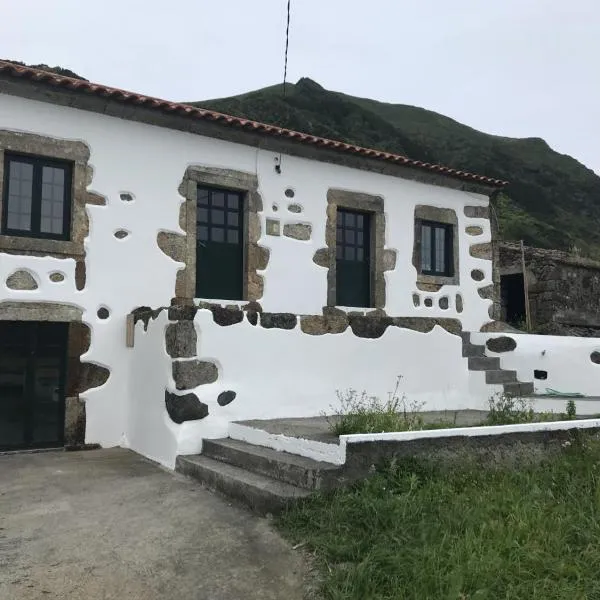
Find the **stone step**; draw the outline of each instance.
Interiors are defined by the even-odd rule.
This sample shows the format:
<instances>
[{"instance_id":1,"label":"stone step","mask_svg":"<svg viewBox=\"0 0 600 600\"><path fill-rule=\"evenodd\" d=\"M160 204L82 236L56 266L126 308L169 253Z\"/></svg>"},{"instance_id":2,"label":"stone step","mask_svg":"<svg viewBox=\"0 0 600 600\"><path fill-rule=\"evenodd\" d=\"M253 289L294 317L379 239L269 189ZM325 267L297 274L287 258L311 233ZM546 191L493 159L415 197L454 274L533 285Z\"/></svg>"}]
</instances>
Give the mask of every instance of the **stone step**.
<instances>
[{"instance_id":1,"label":"stone step","mask_svg":"<svg viewBox=\"0 0 600 600\"><path fill-rule=\"evenodd\" d=\"M479 345L467 343L463 343L462 350L462 357L481 357L485 356L485 345Z\"/></svg>"},{"instance_id":2,"label":"stone step","mask_svg":"<svg viewBox=\"0 0 600 600\"><path fill-rule=\"evenodd\" d=\"M260 515L275 514L282 511L291 504L310 495L310 491L255 473L250 472L238 467L201 455L178 456L176 462L176 471L193 478L210 488L246 505Z\"/></svg>"},{"instance_id":3,"label":"stone step","mask_svg":"<svg viewBox=\"0 0 600 600\"><path fill-rule=\"evenodd\" d=\"M523 397L530 396L534 394L534 384L531 382L513 382L509 383L505 383L503 387L504 387L504 392L509 395L519 397Z\"/></svg>"},{"instance_id":4,"label":"stone step","mask_svg":"<svg viewBox=\"0 0 600 600\"><path fill-rule=\"evenodd\" d=\"M474 371L500 370L500 361L499 357L494 357L479 356L475 357L468 357L468 369Z\"/></svg>"},{"instance_id":5,"label":"stone step","mask_svg":"<svg viewBox=\"0 0 600 600\"><path fill-rule=\"evenodd\" d=\"M243 441L227 438L214 440L207 439L203 440L202 455L293 485L310 490L324 490L334 488L340 468L330 463L317 461L312 459L248 443Z\"/></svg>"},{"instance_id":6,"label":"stone step","mask_svg":"<svg viewBox=\"0 0 600 600\"><path fill-rule=\"evenodd\" d=\"M491 384L501 384L517 382L517 376L516 371L508 370L489 370L491 371L486 371L485 375L486 383Z\"/></svg>"},{"instance_id":7,"label":"stone step","mask_svg":"<svg viewBox=\"0 0 600 600\"><path fill-rule=\"evenodd\" d=\"M470 337L471 333L468 331L461 331L460 335L464 344L469 344L470 342Z\"/></svg>"}]
</instances>

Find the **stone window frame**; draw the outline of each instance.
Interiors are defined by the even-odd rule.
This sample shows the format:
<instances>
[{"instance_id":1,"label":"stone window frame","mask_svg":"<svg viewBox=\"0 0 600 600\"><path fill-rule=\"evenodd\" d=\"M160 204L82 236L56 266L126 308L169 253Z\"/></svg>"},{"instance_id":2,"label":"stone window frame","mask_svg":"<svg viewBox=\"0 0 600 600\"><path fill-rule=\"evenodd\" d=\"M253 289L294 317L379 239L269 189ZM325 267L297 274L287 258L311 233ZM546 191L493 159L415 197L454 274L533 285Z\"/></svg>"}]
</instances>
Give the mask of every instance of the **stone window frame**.
<instances>
[{"instance_id":1,"label":"stone window frame","mask_svg":"<svg viewBox=\"0 0 600 600\"><path fill-rule=\"evenodd\" d=\"M59 303L5 301L0 303L0 321L31 322L60 322L68 324L66 367L64 421L64 447L68 449L78 449L86 447L85 441L86 423L86 406L80 395L90 389L104 384L110 375L107 369L98 365L81 361L81 356L88 351L91 339L91 327L82 321L82 310L77 306Z\"/></svg>"},{"instance_id":2,"label":"stone window frame","mask_svg":"<svg viewBox=\"0 0 600 600\"><path fill-rule=\"evenodd\" d=\"M180 225L186 236L183 254L186 267L178 272L176 283L174 303L192 304L195 300L219 300L221 299L196 298L196 243L197 187L204 185L244 193L244 242L243 297L239 301L257 301L262 298L264 289L264 277L257 272L266 269L269 257L269 250L258 244L261 234L261 221L260 214L263 210L262 198L258 190L258 178L256 174L243 171L199 165L191 165L186 170L179 188L179 194L185 198L180 210Z\"/></svg>"},{"instance_id":3,"label":"stone window frame","mask_svg":"<svg viewBox=\"0 0 600 600\"><path fill-rule=\"evenodd\" d=\"M334 188L330 188L327 192L327 214L325 234L326 248L317 250L313 260L316 264L327 268L327 307L335 307L337 298L336 281L336 233L338 208L369 213L371 217L371 240L370 291L371 301L369 307L359 307L364 309L369 308L384 309L386 301L386 295L384 271L393 269L395 265L395 252L391 250L385 250L385 229L386 219L384 209L384 198L380 196Z\"/></svg>"},{"instance_id":4,"label":"stone window frame","mask_svg":"<svg viewBox=\"0 0 600 600\"><path fill-rule=\"evenodd\" d=\"M85 255L84 240L89 231L89 222L86 210L86 204L105 205L105 199L101 196L87 191L87 187L91 182L92 170L88 163L90 156L90 150L84 142L73 140L63 140L35 134L0 129L0 215L2 211L2 200L4 196L4 169L6 152L70 162L72 166L71 209L70 235L68 240L48 239L43 238L0 234L0 252L15 254L62 257L67 256L81 259L77 264L81 271Z\"/></svg>"},{"instance_id":5,"label":"stone window frame","mask_svg":"<svg viewBox=\"0 0 600 600\"><path fill-rule=\"evenodd\" d=\"M434 285L438 286L447 285L459 285L460 279L459 249L460 249L459 237L458 218L455 210L448 208L442 208L429 205L416 205L414 213L414 226L413 265L417 272L417 284L425 286ZM451 276L437 275L428 275L421 272L421 236L422 226L423 222L438 223L452 227L452 257L451 257L453 268Z\"/></svg>"}]
</instances>

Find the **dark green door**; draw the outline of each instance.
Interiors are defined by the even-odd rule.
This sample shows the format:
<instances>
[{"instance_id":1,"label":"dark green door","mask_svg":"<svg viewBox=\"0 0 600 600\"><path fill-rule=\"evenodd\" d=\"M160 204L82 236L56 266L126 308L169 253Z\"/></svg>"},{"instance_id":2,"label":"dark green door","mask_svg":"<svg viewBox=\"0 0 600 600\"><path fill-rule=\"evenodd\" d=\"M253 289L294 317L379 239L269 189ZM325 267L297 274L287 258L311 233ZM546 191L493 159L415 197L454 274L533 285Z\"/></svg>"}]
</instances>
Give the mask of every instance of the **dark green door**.
<instances>
[{"instance_id":1,"label":"dark green door","mask_svg":"<svg viewBox=\"0 0 600 600\"><path fill-rule=\"evenodd\" d=\"M196 273L196 298L243 300L243 272L244 268L243 219L244 215L243 204L243 193L216 188L198 187L197 194L197 250Z\"/></svg>"},{"instance_id":2,"label":"dark green door","mask_svg":"<svg viewBox=\"0 0 600 600\"><path fill-rule=\"evenodd\" d=\"M68 323L0 322L0 450L27 448L61 446L64 440L64 400L66 355Z\"/></svg>"},{"instance_id":3,"label":"dark green door","mask_svg":"<svg viewBox=\"0 0 600 600\"><path fill-rule=\"evenodd\" d=\"M336 305L351 307L371 307L370 272L370 214L341 209L337 210L336 248Z\"/></svg>"}]
</instances>

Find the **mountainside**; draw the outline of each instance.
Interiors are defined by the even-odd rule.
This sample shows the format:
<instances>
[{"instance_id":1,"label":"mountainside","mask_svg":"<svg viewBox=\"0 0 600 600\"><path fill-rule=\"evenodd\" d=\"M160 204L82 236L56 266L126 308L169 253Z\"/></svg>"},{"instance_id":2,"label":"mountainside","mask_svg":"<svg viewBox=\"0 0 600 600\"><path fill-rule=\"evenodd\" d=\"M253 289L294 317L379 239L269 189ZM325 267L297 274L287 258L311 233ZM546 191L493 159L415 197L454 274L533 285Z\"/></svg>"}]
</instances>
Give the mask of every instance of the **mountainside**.
<instances>
[{"instance_id":1,"label":"mountainside","mask_svg":"<svg viewBox=\"0 0 600 600\"><path fill-rule=\"evenodd\" d=\"M327 90L308 78L301 78L297 84L287 84L285 98L280 84L232 97L194 102L190 104L234 115L278 125L300 131L405 155L411 158L432 162L509 181L510 185L496 198L495 209L499 219L501 235L506 240L524 240L528 245L574 251L600 260L600 177L573 158L553 151L541 138L517 139L491 135L476 130L435 112L408 105L383 103ZM68 69L41 64L29 66L80 79L85 79Z\"/></svg>"},{"instance_id":2,"label":"mountainside","mask_svg":"<svg viewBox=\"0 0 600 600\"><path fill-rule=\"evenodd\" d=\"M287 84L285 99L280 84L237 96L190 103L209 109L270 123L313 134L401 154L424 161L434 162L512 182L496 202L502 238L512 240L522 239L529 245L567 250L576 248L583 254L600 257L600 177L573 158L553 151L541 138L518 139L489 135L434 112L413 106L385 103L326 90L312 80L303 78L296 84Z\"/></svg>"}]
</instances>

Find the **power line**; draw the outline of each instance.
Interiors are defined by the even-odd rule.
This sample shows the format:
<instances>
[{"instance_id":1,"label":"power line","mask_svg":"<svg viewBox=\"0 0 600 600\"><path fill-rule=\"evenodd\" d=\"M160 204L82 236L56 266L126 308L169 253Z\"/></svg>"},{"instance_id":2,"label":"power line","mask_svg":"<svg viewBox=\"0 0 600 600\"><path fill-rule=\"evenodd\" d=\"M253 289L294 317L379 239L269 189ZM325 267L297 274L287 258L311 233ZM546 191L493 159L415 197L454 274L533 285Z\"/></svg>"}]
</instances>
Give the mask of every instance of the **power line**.
<instances>
[{"instance_id":1,"label":"power line","mask_svg":"<svg viewBox=\"0 0 600 600\"><path fill-rule=\"evenodd\" d=\"M287 67L288 56L289 36L290 14L290 8L291 0L288 0L287 5L287 22L286 31L285 52L284 65L283 88L283 96L286 97L286 89Z\"/></svg>"}]
</instances>

